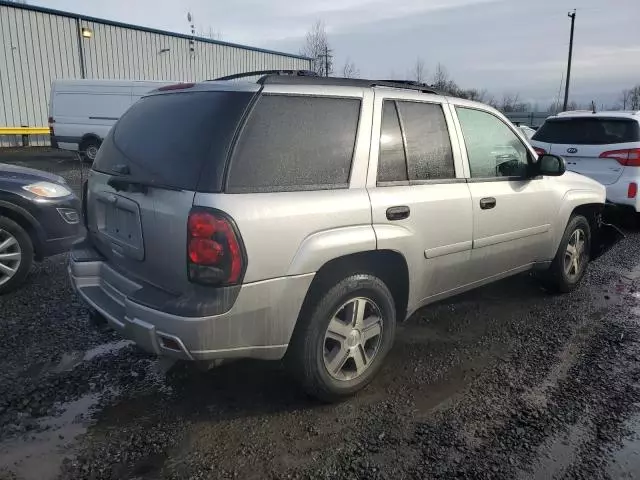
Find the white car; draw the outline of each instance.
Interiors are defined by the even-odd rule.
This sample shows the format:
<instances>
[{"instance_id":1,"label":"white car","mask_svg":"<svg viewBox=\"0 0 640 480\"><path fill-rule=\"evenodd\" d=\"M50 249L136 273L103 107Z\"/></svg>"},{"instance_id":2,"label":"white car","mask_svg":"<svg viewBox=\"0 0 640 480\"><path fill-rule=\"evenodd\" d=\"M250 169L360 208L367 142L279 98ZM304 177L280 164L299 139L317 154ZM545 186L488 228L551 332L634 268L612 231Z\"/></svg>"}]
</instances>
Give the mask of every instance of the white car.
<instances>
[{"instance_id":1,"label":"white car","mask_svg":"<svg viewBox=\"0 0 640 480\"><path fill-rule=\"evenodd\" d=\"M538 154L547 153L563 156L566 161L567 169L595 179L606 187L607 201L614 204L632 207L636 212L640 212L640 198L637 193L640 182L640 112L607 112L575 111L562 113L548 118L531 139L531 143Z\"/></svg>"},{"instance_id":2,"label":"white car","mask_svg":"<svg viewBox=\"0 0 640 480\"><path fill-rule=\"evenodd\" d=\"M526 137L529 141L531 139L536 132L536 130L528 126L523 125L519 125L518 127Z\"/></svg>"}]
</instances>

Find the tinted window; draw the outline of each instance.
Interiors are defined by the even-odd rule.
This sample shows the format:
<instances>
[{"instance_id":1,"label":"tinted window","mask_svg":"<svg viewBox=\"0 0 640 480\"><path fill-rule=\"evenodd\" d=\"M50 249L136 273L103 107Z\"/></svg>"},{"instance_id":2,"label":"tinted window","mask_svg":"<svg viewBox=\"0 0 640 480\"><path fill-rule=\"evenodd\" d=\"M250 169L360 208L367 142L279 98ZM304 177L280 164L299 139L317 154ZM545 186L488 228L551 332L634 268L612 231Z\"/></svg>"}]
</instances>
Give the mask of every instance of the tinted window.
<instances>
[{"instance_id":1,"label":"tinted window","mask_svg":"<svg viewBox=\"0 0 640 480\"><path fill-rule=\"evenodd\" d=\"M471 173L471 177L484 178L490 177L511 176L521 177L526 175L528 163L528 151L524 144L508 126L494 115L483 111L465 108L456 107L457 114L462 128Z\"/></svg>"},{"instance_id":2,"label":"tinted window","mask_svg":"<svg viewBox=\"0 0 640 480\"><path fill-rule=\"evenodd\" d=\"M398 101L397 104L406 140L406 145L409 180L423 180L455 178L455 174L452 150L444 113L441 106L437 104Z\"/></svg>"},{"instance_id":3,"label":"tinted window","mask_svg":"<svg viewBox=\"0 0 640 480\"><path fill-rule=\"evenodd\" d=\"M383 104L383 110L381 132L377 180L380 182L407 181L407 168L402 134L396 108L395 102L386 100Z\"/></svg>"},{"instance_id":4,"label":"tinted window","mask_svg":"<svg viewBox=\"0 0 640 480\"><path fill-rule=\"evenodd\" d=\"M227 190L233 192L287 191L335 188L346 188L348 184L360 110L360 99L299 96L264 95L259 99L246 124L238 141L231 163Z\"/></svg>"},{"instance_id":5,"label":"tinted window","mask_svg":"<svg viewBox=\"0 0 640 480\"><path fill-rule=\"evenodd\" d=\"M634 142L640 141L640 124L636 121L624 119L604 118L561 118L547 120L531 139L543 142L561 144L581 144L592 145Z\"/></svg>"},{"instance_id":6,"label":"tinted window","mask_svg":"<svg viewBox=\"0 0 640 480\"><path fill-rule=\"evenodd\" d=\"M112 173L115 165L128 165L132 177L190 190L196 190L202 174L203 180L200 184L205 191L221 191L224 166L232 138L238 123L251 98L251 94L236 92L192 92L154 95L140 99L121 117L105 140L93 166L95 170Z\"/></svg>"}]
</instances>

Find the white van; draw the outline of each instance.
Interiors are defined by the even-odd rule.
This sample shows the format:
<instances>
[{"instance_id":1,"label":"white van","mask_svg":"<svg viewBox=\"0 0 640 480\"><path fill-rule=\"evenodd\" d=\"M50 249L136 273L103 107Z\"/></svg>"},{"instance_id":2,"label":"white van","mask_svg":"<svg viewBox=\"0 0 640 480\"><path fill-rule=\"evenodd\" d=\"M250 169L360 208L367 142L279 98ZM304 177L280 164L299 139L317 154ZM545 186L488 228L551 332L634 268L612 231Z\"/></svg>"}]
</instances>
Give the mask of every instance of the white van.
<instances>
[{"instance_id":1,"label":"white van","mask_svg":"<svg viewBox=\"0 0 640 480\"><path fill-rule=\"evenodd\" d=\"M49 109L49 123L52 147L67 150L83 152L88 161L94 160L100 145L112 126L125 111L144 94L162 86L177 83L168 81L97 80L55 80L52 85Z\"/></svg>"}]
</instances>

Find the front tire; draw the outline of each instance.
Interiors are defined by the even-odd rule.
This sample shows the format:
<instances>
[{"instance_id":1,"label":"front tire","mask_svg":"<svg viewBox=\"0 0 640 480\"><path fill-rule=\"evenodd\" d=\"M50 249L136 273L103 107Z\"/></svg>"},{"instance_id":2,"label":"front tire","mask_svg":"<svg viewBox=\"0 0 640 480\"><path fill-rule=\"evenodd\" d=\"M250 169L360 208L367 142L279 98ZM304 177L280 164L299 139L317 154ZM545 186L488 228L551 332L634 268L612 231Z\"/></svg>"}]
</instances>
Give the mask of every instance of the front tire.
<instances>
[{"instance_id":1,"label":"front tire","mask_svg":"<svg viewBox=\"0 0 640 480\"><path fill-rule=\"evenodd\" d=\"M583 215L575 215L570 218L554 259L545 279L545 283L550 290L559 293L567 293L573 291L578 285L586 272L590 257L591 239L591 231L590 224Z\"/></svg>"},{"instance_id":2,"label":"front tire","mask_svg":"<svg viewBox=\"0 0 640 480\"><path fill-rule=\"evenodd\" d=\"M32 265L34 253L32 241L28 234L19 224L8 218L0 216L0 295L14 290L22 284L28 275Z\"/></svg>"},{"instance_id":3,"label":"front tire","mask_svg":"<svg viewBox=\"0 0 640 480\"><path fill-rule=\"evenodd\" d=\"M351 395L364 388L376 375L391 347L395 336L396 316L393 297L385 283L377 277L367 274L355 274L340 281L302 309L287 356L288 366L308 394L325 401L337 401Z\"/></svg>"}]
</instances>

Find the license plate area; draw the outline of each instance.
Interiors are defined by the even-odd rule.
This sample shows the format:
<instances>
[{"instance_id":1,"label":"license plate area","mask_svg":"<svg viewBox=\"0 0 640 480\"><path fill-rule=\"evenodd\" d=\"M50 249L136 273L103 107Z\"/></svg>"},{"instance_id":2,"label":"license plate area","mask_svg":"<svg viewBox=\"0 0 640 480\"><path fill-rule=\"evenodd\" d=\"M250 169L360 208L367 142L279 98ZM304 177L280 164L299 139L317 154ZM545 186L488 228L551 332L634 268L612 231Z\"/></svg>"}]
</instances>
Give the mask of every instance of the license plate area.
<instances>
[{"instance_id":1,"label":"license plate area","mask_svg":"<svg viewBox=\"0 0 640 480\"><path fill-rule=\"evenodd\" d=\"M108 192L101 192L96 198L96 213L97 227L99 234L106 243L110 245L112 251L116 254L139 260L144 260L144 244L143 240L139 205L134 201L128 198Z\"/></svg>"}]
</instances>

